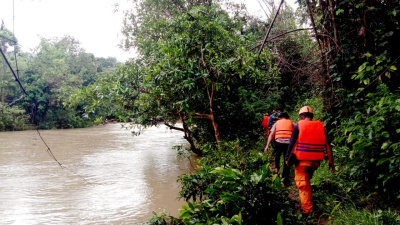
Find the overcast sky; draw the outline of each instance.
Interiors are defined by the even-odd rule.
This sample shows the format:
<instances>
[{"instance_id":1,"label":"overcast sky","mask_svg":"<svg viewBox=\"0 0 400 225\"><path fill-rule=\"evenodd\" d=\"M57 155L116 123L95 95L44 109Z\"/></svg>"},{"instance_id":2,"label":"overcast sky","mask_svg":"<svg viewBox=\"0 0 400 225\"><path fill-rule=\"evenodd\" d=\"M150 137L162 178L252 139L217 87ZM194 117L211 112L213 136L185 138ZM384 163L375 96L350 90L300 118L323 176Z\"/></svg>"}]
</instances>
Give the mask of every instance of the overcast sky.
<instances>
[{"instance_id":1,"label":"overcast sky","mask_svg":"<svg viewBox=\"0 0 400 225\"><path fill-rule=\"evenodd\" d=\"M23 51L30 51L38 45L41 37L45 38L60 37L67 35L71 35L80 41L81 45L86 51L92 53L97 57L114 57L123 62L131 56L132 58L134 53L127 53L120 49L118 45L123 37L121 33L123 15L122 10L129 5L130 0L14 0L14 12L15 22L14 26L15 34ZM0 18L9 30L13 31L13 0L0 0ZM237 2L245 2L250 12L263 15L260 5L258 0L234 0ZM121 8L118 12L114 12L114 5L117 1Z\"/></svg>"}]
</instances>

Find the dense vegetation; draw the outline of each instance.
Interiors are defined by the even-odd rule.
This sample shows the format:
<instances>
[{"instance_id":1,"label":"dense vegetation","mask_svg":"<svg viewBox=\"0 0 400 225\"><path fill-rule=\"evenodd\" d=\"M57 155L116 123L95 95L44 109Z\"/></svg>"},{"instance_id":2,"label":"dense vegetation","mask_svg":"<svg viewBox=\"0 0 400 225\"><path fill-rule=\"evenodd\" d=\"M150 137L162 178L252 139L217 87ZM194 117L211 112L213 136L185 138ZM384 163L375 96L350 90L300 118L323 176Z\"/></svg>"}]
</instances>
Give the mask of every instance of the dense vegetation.
<instances>
[{"instance_id":1,"label":"dense vegetation","mask_svg":"<svg viewBox=\"0 0 400 225\"><path fill-rule=\"evenodd\" d=\"M341 1L300 1L296 14L287 4L282 8L269 1L263 2L270 12L266 21L248 14L242 6L219 0L134 0L134 7L126 12L124 23L125 49L135 48L139 56L117 67L114 59L99 59L81 50L75 40L69 37L58 40L43 40L34 55L19 52L21 76L28 94L24 99L11 104L20 94L17 84L5 79L1 84L0 130L22 129L27 120L41 128L60 127L81 127L95 119L99 122L108 118L132 122L143 127L164 124L170 128L182 131L191 151L204 157L198 162L198 171L194 174L181 175L178 180L182 186L180 196L187 201L187 206L183 206L179 218L173 218L164 213L153 217L149 224L326 224L399 224L400 189L396 185L400 180L400 128L399 50L400 30L399 21L400 5L398 0L370 1L353 0ZM324 121L333 150L337 173L331 174L324 163L312 178L314 214L306 219L301 216L296 199L296 188L282 188L280 178L269 170L270 155L260 153L265 145L260 124L264 113L283 106L297 122L297 111L303 104L314 108L315 118ZM8 71L3 63L2 77L11 77ZM4 52L10 44L1 39ZM276 21L273 16L280 10ZM2 36L11 35L4 30Z\"/></svg>"},{"instance_id":2,"label":"dense vegetation","mask_svg":"<svg viewBox=\"0 0 400 225\"><path fill-rule=\"evenodd\" d=\"M85 52L80 46L79 42L73 38L68 36L58 39L42 40L33 53L25 53L20 51L18 47L11 48L14 43L12 35L6 28L0 32L0 43L3 51L7 59L7 61L2 58L0 66L1 81L0 86L0 131L29 129L36 127L42 129L84 127L91 124L91 120L87 120L84 115L86 106L84 102L75 105L75 107L68 107L70 101L69 97L84 87L94 83L96 79L102 78L115 70L117 63L116 58L95 58L93 54ZM14 67L13 71L22 83L27 95L25 96L13 76L12 72L7 65L7 62ZM107 115L112 115L108 111Z\"/></svg>"}]
</instances>

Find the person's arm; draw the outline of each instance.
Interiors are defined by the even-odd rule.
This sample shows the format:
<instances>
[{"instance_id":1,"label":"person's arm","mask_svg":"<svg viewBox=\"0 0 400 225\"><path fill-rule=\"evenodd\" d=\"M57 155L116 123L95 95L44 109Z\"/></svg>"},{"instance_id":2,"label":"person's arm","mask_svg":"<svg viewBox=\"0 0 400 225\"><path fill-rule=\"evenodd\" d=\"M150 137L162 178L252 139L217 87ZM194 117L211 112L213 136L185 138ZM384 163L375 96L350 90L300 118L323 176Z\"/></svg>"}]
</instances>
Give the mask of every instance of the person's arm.
<instances>
[{"instance_id":1,"label":"person's arm","mask_svg":"<svg viewBox=\"0 0 400 225\"><path fill-rule=\"evenodd\" d=\"M265 153L269 152L268 151L269 146L275 135L276 125L277 124L274 124L271 130L271 132L268 138L267 144L264 150Z\"/></svg>"},{"instance_id":2,"label":"person's arm","mask_svg":"<svg viewBox=\"0 0 400 225\"><path fill-rule=\"evenodd\" d=\"M296 142L298 138L299 132L298 125L295 125L293 129L289 144L289 146L286 153L285 158L285 162L288 166L288 160L293 148L294 148Z\"/></svg>"}]
</instances>

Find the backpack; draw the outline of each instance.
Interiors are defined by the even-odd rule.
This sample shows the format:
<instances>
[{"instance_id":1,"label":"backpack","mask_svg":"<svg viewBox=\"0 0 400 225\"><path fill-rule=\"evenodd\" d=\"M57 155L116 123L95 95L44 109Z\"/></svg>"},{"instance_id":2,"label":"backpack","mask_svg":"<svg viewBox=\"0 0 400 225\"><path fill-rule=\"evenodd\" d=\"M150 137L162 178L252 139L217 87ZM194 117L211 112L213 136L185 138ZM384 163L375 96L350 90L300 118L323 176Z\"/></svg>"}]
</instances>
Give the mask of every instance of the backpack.
<instances>
[{"instance_id":1,"label":"backpack","mask_svg":"<svg viewBox=\"0 0 400 225\"><path fill-rule=\"evenodd\" d=\"M273 126L279 118L280 117L278 117L280 113L278 112L276 112L272 114L271 117L272 117L271 122L269 126L270 131L271 130Z\"/></svg>"}]
</instances>

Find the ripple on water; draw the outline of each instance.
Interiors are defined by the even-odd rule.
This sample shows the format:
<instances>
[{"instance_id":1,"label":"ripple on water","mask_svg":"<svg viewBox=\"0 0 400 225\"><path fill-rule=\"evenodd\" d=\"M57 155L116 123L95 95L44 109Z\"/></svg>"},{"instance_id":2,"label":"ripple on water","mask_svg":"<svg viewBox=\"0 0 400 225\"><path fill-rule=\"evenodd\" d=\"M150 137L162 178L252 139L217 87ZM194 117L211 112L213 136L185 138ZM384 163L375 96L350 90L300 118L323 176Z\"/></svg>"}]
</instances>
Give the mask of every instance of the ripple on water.
<instances>
[{"instance_id":1,"label":"ripple on water","mask_svg":"<svg viewBox=\"0 0 400 225\"><path fill-rule=\"evenodd\" d=\"M2 145L0 153L0 224L137 224L145 221L152 216L152 211L160 212L163 208L167 208L172 215L176 215L182 203L176 200L179 190L176 180L178 175L190 171L189 162L178 158L172 146L184 144L181 132L168 130L163 127L146 129L139 137L134 137L130 132L120 128L119 123L82 129L40 131L50 148L65 169L61 169L46 152L46 148L35 131L9 132L0 133L0 141Z\"/></svg>"}]
</instances>

